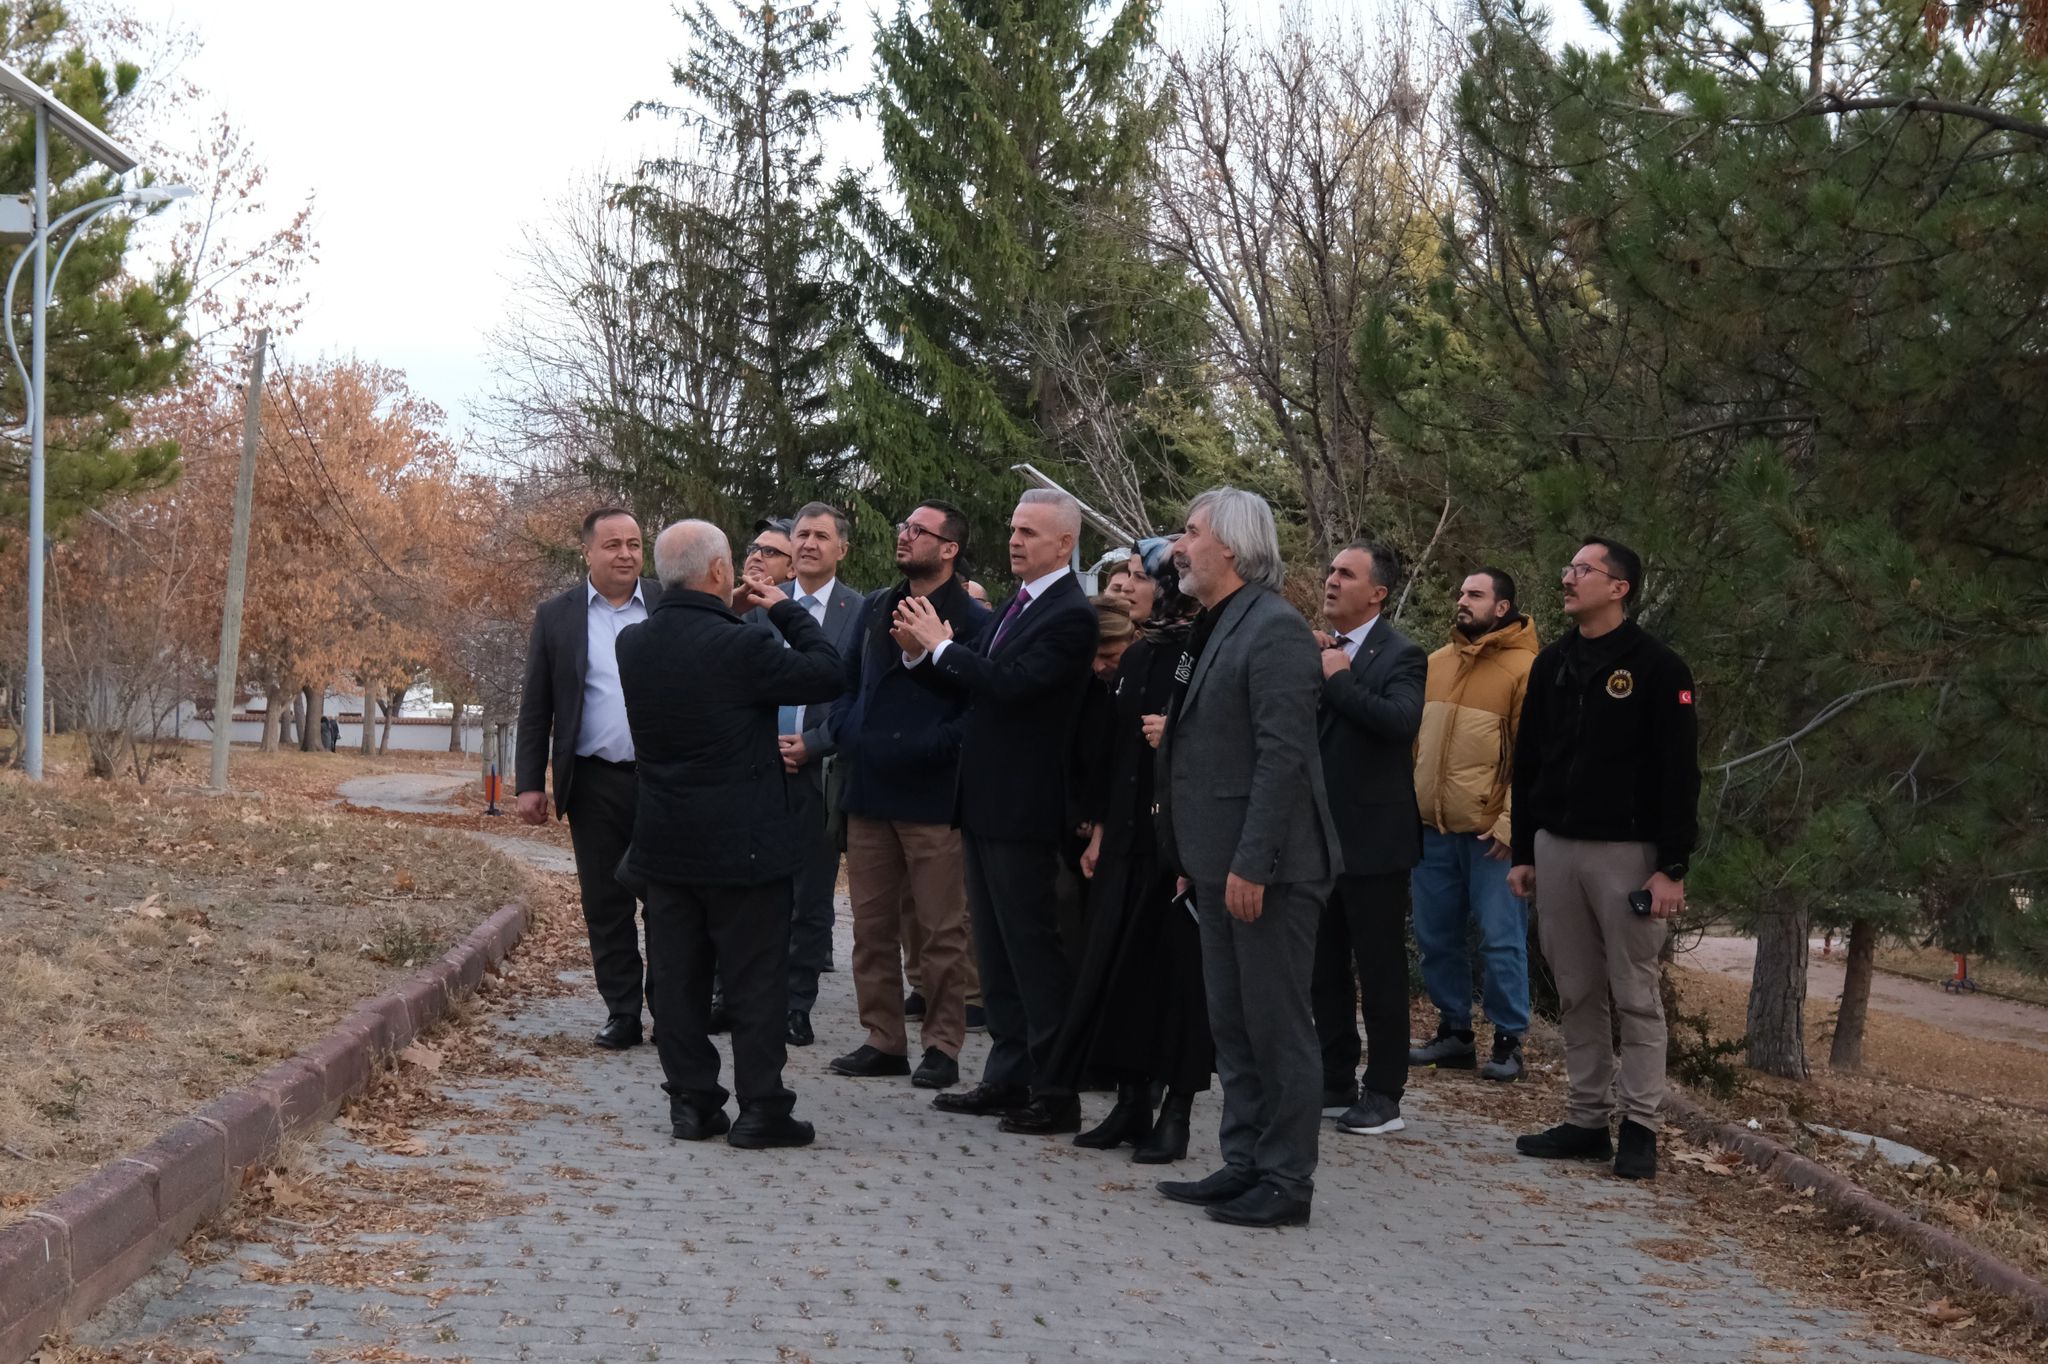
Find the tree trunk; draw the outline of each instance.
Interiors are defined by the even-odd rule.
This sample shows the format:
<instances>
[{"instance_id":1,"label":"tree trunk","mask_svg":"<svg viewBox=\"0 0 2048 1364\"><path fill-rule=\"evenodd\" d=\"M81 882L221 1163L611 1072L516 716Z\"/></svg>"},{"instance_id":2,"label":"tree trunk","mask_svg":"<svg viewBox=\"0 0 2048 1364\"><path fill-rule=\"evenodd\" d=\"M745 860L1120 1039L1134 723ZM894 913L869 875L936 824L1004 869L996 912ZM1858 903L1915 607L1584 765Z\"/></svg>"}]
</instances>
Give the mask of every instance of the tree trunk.
<instances>
[{"instance_id":1,"label":"tree trunk","mask_svg":"<svg viewBox=\"0 0 2048 1364\"><path fill-rule=\"evenodd\" d=\"M1874 921L1859 918L1851 922L1847 945L1845 979L1831 1046L1829 1064L1833 1070L1860 1071L1878 933Z\"/></svg>"},{"instance_id":2,"label":"tree trunk","mask_svg":"<svg viewBox=\"0 0 2048 1364\"><path fill-rule=\"evenodd\" d=\"M324 750L318 722L319 716L324 713L324 701L325 689L324 684L318 691L311 685L302 686L301 696L307 718L301 729L299 746L301 752L315 752Z\"/></svg>"},{"instance_id":3,"label":"tree trunk","mask_svg":"<svg viewBox=\"0 0 2048 1364\"><path fill-rule=\"evenodd\" d=\"M409 687L399 687L390 693L388 699L382 702L384 717L381 736L377 750L380 756L388 752L392 729Z\"/></svg>"},{"instance_id":4,"label":"tree trunk","mask_svg":"<svg viewBox=\"0 0 2048 1364\"><path fill-rule=\"evenodd\" d=\"M1809 1078L1810 1070L1804 1048L1804 1006L1807 990L1808 942L1808 913L1805 907L1780 904L1760 916L1757 928L1757 948L1747 1015L1748 1065L1767 1074L1802 1080Z\"/></svg>"},{"instance_id":5,"label":"tree trunk","mask_svg":"<svg viewBox=\"0 0 2048 1364\"><path fill-rule=\"evenodd\" d=\"M304 698L302 693L294 692L291 697L291 709L280 718L281 728L281 742L302 747L303 729Z\"/></svg>"},{"instance_id":6,"label":"tree trunk","mask_svg":"<svg viewBox=\"0 0 2048 1364\"><path fill-rule=\"evenodd\" d=\"M266 690L266 709L263 722L260 749L263 753L276 753L280 748L282 707L286 691L281 685Z\"/></svg>"},{"instance_id":7,"label":"tree trunk","mask_svg":"<svg viewBox=\"0 0 2048 1364\"><path fill-rule=\"evenodd\" d=\"M451 696L451 710L449 722L449 739L447 751L452 754L460 754L466 752L463 740L464 716L466 705L465 699L458 694Z\"/></svg>"},{"instance_id":8,"label":"tree trunk","mask_svg":"<svg viewBox=\"0 0 2048 1364\"><path fill-rule=\"evenodd\" d=\"M362 686L361 713L361 731L359 743L360 756L369 757L375 754L375 705L372 685L366 682Z\"/></svg>"}]
</instances>

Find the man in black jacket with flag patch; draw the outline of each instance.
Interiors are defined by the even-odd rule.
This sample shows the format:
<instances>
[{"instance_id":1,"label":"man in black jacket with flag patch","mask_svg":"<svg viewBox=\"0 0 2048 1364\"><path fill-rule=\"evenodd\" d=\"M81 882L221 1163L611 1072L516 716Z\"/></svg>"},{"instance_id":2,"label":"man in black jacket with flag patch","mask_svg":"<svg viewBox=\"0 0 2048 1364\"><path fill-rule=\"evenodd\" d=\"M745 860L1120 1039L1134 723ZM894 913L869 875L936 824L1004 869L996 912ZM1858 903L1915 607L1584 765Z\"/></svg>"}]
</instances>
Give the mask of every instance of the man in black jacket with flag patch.
<instances>
[{"instance_id":1,"label":"man in black jacket with flag patch","mask_svg":"<svg viewBox=\"0 0 2048 1364\"><path fill-rule=\"evenodd\" d=\"M1686 663L1627 616L1643 570L1639 555L1612 539L1588 538L1562 573L1563 606L1575 627L1539 654L1530 674L1514 758L1511 891L1537 900L1539 940L1559 986L1569 1088L1566 1122L1516 1142L1526 1156L1612 1160L1618 1177L1655 1177L1657 1116L1665 1091L1666 1028L1659 989L1659 953L1684 900L1684 882L1695 843L1700 782L1693 682ZM1621 1112L1618 1152L1610 1142L1608 1121L1616 1106ZM1614 1015L1619 1014L1620 1057L1613 1047Z\"/></svg>"},{"instance_id":2,"label":"man in black jacket with flag patch","mask_svg":"<svg viewBox=\"0 0 2048 1364\"><path fill-rule=\"evenodd\" d=\"M637 757L639 792L632 841L621 868L626 880L645 886L650 999L676 1139L700 1140L727 1132L734 1147L802 1146L812 1141L813 1128L790 1117L794 1096L783 1085L789 932L794 877L805 840L778 743L777 707L831 702L845 686L841 659L809 612L761 578L736 580L728 539L715 525L684 520L661 532L654 549L664 599L647 621L619 633L619 672ZM732 1022L737 1121L727 1121L718 1053L708 1038L713 966L721 973ZM773 632L747 626L733 610L763 608Z\"/></svg>"}]
</instances>

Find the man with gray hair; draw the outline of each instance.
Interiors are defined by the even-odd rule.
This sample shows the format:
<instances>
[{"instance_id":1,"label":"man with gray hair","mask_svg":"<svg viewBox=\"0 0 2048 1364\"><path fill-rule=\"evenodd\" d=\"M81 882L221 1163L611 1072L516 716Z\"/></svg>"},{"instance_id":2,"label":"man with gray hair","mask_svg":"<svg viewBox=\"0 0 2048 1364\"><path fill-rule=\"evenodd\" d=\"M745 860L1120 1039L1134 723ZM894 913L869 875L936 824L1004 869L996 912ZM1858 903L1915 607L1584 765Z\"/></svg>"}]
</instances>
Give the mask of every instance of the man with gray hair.
<instances>
[{"instance_id":1,"label":"man with gray hair","mask_svg":"<svg viewBox=\"0 0 2048 1364\"><path fill-rule=\"evenodd\" d=\"M1182 687L1170 708L1158 760L1161 850L1193 895L1223 1105L1219 1136L1225 1167L1200 1181L1162 1181L1157 1188L1170 1199L1204 1206L1217 1221L1255 1227L1307 1225L1318 1153L1322 1067L1309 998L1318 922L1342 861L1325 791L1318 741L1318 701L1323 681L1317 646L1308 624L1278 593L1284 573L1271 510L1259 496L1219 487L1195 498L1173 555L1182 590L1203 604L1176 679Z\"/></svg>"},{"instance_id":2,"label":"man with gray hair","mask_svg":"<svg viewBox=\"0 0 2048 1364\"><path fill-rule=\"evenodd\" d=\"M953 642L950 628L925 597L905 596L895 610L895 635L908 667L969 698L961 735L956 821L962 831L968 903L992 1048L979 1084L961 1094L940 1094L933 1106L945 1112L1000 1117L1003 1131L1026 1134L1073 1133L1081 1128L1078 1095L1048 1080L1048 1067L1069 1000L1070 969L1057 926L1056 897L1061 841L1069 832L1067 763L1097 644L1097 616L1068 564L1080 532L1080 506L1066 493L1036 488L1023 494L1011 518L1010 566L1021 586L976 641Z\"/></svg>"},{"instance_id":3,"label":"man with gray hair","mask_svg":"<svg viewBox=\"0 0 2048 1364\"><path fill-rule=\"evenodd\" d=\"M750 1148L807 1145L813 1128L790 1117L795 1097L782 1085L792 889L804 842L778 741L777 707L832 701L845 686L840 657L810 613L760 575L737 580L728 539L715 525L684 520L665 529L655 543L655 564L665 595L647 621L620 632L617 649L620 677L637 757L639 800L621 875L645 888L650 998L675 1139L702 1140L727 1132L730 1145ZM714 966L721 975L731 1023L738 1120L727 1120L718 1053L708 1038ZM735 611L762 608L773 631L747 626Z\"/></svg>"}]
</instances>

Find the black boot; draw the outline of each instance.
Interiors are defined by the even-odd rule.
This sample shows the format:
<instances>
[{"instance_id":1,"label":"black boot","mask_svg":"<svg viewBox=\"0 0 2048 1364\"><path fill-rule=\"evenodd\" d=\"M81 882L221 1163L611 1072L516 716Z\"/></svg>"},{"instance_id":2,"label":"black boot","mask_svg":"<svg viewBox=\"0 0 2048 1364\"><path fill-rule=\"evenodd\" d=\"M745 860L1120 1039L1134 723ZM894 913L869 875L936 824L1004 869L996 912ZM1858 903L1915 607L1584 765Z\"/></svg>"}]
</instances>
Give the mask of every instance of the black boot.
<instances>
[{"instance_id":1,"label":"black boot","mask_svg":"<svg viewBox=\"0 0 2048 1364\"><path fill-rule=\"evenodd\" d=\"M1092 1149L1110 1150L1127 1141L1136 1144L1143 1140L1152 1123L1152 1111L1146 1086L1142 1084L1120 1083L1117 1089L1117 1101L1104 1121L1099 1125L1074 1137L1074 1145Z\"/></svg>"},{"instance_id":2,"label":"black boot","mask_svg":"<svg viewBox=\"0 0 2048 1364\"><path fill-rule=\"evenodd\" d=\"M1162 1105L1157 1122L1147 1139L1139 1145L1132 1158L1135 1163L1173 1163L1185 1157L1188 1149L1190 1117L1193 1095L1189 1093L1170 1093Z\"/></svg>"}]
</instances>

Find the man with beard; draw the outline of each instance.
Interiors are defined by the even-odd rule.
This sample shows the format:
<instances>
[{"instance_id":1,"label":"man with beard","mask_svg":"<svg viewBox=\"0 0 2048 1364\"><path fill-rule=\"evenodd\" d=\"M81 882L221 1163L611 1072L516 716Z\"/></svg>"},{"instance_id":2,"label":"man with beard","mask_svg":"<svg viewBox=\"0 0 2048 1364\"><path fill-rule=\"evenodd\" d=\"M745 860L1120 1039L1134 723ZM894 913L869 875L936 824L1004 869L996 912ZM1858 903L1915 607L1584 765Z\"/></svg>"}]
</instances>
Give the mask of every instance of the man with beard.
<instances>
[{"instance_id":1,"label":"man with beard","mask_svg":"<svg viewBox=\"0 0 2048 1364\"><path fill-rule=\"evenodd\" d=\"M1685 662L1628 617L1643 571L1636 552L1613 540L1588 537L1562 572L1563 607L1574 628L1539 654L1531 669L1514 755L1511 890L1525 899L1544 889L1538 912L1541 947L1559 986L1569 1097L1565 1123L1516 1139L1519 1152L1539 1158L1612 1159L1616 1177L1655 1178L1658 1113L1664 1093L1667 1037L1660 990L1659 957L1673 920L1683 909L1688 864L1697 840L1700 778L1692 677ZM1618 1147L1610 1143L1609 1118L1621 1111Z\"/></svg>"},{"instance_id":2,"label":"man with beard","mask_svg":"<svg viewBox=\"0 0 2048 1364\"><path fill-rule=\"evenodd\" d=\"M1476 1063L1472 1017L1472 968L1467 945L1467 924L1477 922L1486 1016L1493 1029L1491 1058L1479 1070L1483 1078L1512 1082L1524 1073L1520 1049L1530 1016L1526 906L1508 887L1514 746L1530 670L1539 646L1534 624L1516 610L1514 580L1498 568L1482 567L1463 580L1457 600L1453 638L1429 658L1421 728L1415 752L1415 785L1423 832L1422 860L1412 875L1413 922L1425 986L1440 1015L1435 1039L1409 1052L1409 1065L1471 1070Z\"/></svg>"},{"instance_id":3,"label":"man with beard","mask_svg":"<svg viewBox=\"0 0 2048 1364\"><path fill-rule=\"evenodd\" d=\"M930 668L908 668L892 632L898 607L909 597L923 601L963 645L978 641L990 613L970 599L954 570L967 538L967 518L951 504L927 500L898 525L895 557L904 581L869 594L847 656L847 685L829 721L844 777L841 806L846 815L846 868L855 927L851 966L865 1042L831 1063L833 1072L861 1079L910 1075L901 957L903 920L913 916L919 928L920 1039L924 1051L911 1083L920 1088L944 1089L956 1084L968 1001L977 984L966 909L962 835L952 824L965 695L941 683Z\"/></svg>"}]
</instances>

